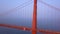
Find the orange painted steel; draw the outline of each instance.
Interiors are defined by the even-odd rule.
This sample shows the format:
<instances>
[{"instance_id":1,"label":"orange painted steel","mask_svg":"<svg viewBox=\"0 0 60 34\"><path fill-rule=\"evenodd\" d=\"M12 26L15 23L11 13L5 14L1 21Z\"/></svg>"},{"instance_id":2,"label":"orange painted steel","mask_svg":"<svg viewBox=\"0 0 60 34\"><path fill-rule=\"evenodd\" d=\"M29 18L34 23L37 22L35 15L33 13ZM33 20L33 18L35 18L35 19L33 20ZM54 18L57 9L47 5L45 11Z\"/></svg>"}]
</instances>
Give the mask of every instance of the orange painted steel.
<instances>
[{"instance_id":1,"label":"orange painted steel","mask_svg":"<svg viewBox=\"0 0 60 34\"><path fill-rule=\"evenodd\" d=\"M49 30L39 29L36 31L41 32L45 34L60 34L60 32L53 31Z\"/></svg>"},{"instance_id":2,"label":"orange painted steel","mask_svg":"<svg viewBox=\"0 0 60 34\"><path fill-rule=\"evenodd\" d=\"M0 24L0 26L9 28L13 28L21 30L25 30L30 31L32 29L27 27L21 26L12 25L4 24Z\"/></svg>"},{"instance_id":3,"label":"orange painted steel","mask_svg":"<svg viewBox=\"0 0 60 34\"><path fill-rule=\"evenodd\" d=\"M30 28L22 26L11 25L7 24L0 24L0 26L4 27L11 28L17 29L25 31L32 31L32 28ZM60 32L51 31L49 30L37 29L37 32L42 32L44 34L60 34Z\"/></svg>"},{"instance_id":4,"label":"orange painted steel","mask_svg":"<svg viewBox=\"0 0 60 34\"><path fill-rule=\"evenodd\" d=\"M33 14L32 26L32 34L37 34L37 30L36 32L37 28L37 0L34 0L34 3Z\"/></svg>"},{"instance_id":5,"label":"orange painted steel","mask_svg":"<svg viewBox=\"0 0 60 34\"><path fill-rule=\"evenodd\" d=\"M32 34L37 34L37 32L42 32L44 34L60 34L60 32L56 32L48 30L38 29L37 28L37 0L34 0L34 6L33 15L32 28L30 28L22 26L10 25L4 24L0 24L0 26L6 27L9 28L13 28L26 31L32 31ZM54 7L49 5L43 2L41 3L44 3L46 5L51 7L54 8ZM56 7L55 9L57 9Z\"/></svg>"}]
</instances>

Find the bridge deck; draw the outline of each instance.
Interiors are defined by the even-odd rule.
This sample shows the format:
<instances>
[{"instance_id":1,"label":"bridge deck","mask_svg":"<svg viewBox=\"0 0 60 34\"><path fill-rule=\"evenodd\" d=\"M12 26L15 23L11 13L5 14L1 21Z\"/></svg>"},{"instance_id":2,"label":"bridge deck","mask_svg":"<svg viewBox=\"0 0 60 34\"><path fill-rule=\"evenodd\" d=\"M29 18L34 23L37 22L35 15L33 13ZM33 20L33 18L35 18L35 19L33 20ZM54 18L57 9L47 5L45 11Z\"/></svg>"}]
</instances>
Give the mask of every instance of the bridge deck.
<instances>
[{"instance_id":1,"label":"bridge deck","mask_svg":"<svg viewBox=\"0 0 60 34\"><path fill-rule=\"evenodd\" d=\"M9 28L13 28L26 31L32 31L32 28L30 28L22 26L11 25L7 24L0 24L0 26ZM38 29L37 28L37 32L41 32L45 34L60 34L60 32L56 32L48 30Z\"/></svg>"}]
</instances>

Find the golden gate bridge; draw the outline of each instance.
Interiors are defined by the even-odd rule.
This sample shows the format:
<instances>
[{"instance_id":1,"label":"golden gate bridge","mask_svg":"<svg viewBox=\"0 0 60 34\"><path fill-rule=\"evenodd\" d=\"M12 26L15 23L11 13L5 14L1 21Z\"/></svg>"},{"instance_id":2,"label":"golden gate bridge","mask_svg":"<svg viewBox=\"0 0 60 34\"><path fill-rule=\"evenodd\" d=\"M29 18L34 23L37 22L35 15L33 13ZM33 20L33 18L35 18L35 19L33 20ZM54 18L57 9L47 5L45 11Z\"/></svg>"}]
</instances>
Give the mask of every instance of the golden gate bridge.
<instances>
[{"instance_id":1,"label":"golden gate bridge","mask_svg":"<svg viewBox=\"0 0 60 34\"><path fill-rule=\"evenodd\" d=\"M52 31L50 30L39 29L37 28L37 0L34 0L34 8L33 8L33 21L32 21L32 28L24 27L24 26L9 25L9 24L0 24L0 26L7 27L7 28L15 28L15 29L24 30L24 31L31 31L32 32L32 34L37 34L37 32L42 32L43 34L60 34L60 32ZM52 5L50 5L40 0L39 2L41 2L42 4L45 4L47 6L51 8L53 8L57 10L60 11L60 9L53 6ZM15 8L11 10L9 10L10 12L4 13L4 14L0 14L0 16L4 16L14 11L14 10L19 9L20 6L18 6ZM26 6L22 6L22 8ZM26 2L27 4L28 2ZM26 5L27 6L27 5Z\"/></svg>"}]
</instances>

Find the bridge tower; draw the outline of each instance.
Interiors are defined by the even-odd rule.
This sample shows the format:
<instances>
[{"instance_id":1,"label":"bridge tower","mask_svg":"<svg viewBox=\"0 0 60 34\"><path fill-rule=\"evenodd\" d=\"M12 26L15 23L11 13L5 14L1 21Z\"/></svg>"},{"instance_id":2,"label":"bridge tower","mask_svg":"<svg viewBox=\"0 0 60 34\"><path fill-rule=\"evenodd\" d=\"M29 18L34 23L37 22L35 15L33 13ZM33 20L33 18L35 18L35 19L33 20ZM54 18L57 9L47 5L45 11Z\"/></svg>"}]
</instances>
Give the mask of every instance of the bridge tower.
<instances>
[{"instance_id":1,"label":"bridge tower","mask_svg":"<svg viewBox=\"0 0 60 34\"><path fill-rule=\"evenodd\" d=\"M34 4L33 11L33 15L32 26L32 34L37 34L37 0L34 0Z\"/></svg>"}]
</instances>

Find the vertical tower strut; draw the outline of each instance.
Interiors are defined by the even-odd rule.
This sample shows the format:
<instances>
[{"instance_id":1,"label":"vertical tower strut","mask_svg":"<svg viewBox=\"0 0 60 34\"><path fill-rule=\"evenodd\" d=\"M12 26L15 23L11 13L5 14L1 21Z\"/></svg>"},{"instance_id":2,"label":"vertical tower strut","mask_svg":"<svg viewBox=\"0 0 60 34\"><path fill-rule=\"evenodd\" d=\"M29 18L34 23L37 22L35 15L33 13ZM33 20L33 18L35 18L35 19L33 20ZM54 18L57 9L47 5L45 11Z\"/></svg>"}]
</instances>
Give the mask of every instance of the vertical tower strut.
<instances>
[{"instance_id":1,"label":"vertical tower strut","mask_svg":"<svg viewBox=\"0 0 60 34\"><path fill-rule=\"evenodd\" d=\"M32 27L32 34L36 34L37 32L37 0L34 0L34 5L33 12L33 16Z\"/></svg>"}]
</instances>

